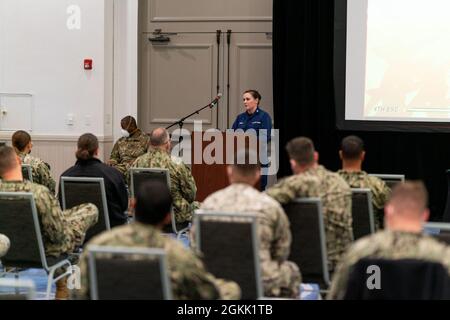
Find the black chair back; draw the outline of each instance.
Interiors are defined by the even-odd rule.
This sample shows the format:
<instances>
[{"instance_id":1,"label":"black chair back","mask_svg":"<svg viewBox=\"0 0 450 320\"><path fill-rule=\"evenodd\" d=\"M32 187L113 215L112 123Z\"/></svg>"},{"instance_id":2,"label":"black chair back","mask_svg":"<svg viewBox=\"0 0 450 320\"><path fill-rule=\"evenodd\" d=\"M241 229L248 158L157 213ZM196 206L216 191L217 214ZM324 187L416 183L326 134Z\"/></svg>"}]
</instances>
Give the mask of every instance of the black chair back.
<instances>
[{"instance_id":1,"label":"black chair back","mask_svg":"<svg viewBox=\"0 0 450 320\"><path fill-rule=\"evenodd\" d=\"M431 300L450 299L450 281L447 269L443 265L439 263L413 259L392 260L382 259L371 259L367 258L359 261L352 267L349 276L344 297L345 300Z\"/></svg>"},{"instance_id":2,"label":"black chair back","mask_svg":"<svg viewBox=\"0 0 450 320\"><path fill-rule=\"evenodd\" d=\"M256 216L252 215L219 213L197 211L195 215L196 237L198 248L203 253L203 261L208 271L220 278L232 280L239 284L241 291L241 298L244 300L252 300L257 299L263 296L260 270L257 227Z\"/></svg>"},{"instance_id":3,"label":"black chair back","mask_svg":"<svg viewBox=\"0 0 450 320\"><path fill-rule=\"evenodd\" d=\"M131 180L131 196L134 197L135 193L139 188L142 183L146 181L159 181L169 186L170 190L170 177L167 169L163 169L155 168L157 169L147 168L130 168Z\"/></svg>"},{"instance_id":4,"label":"black chair back","mask_svg":"<svg viewBox=\"0 0 450 320\"><path fill-rule=\"evenodd\" d=\"M167 300L172 298L164 250L158 249L134 248L101 247L93 246L89 248L89 259L91 294L91 298L95 300Z\"/></svg>"},{"instance_id":5,"label":"black chair back","mask_svg":"<svg viewBox=\"0 0 450 320\"><path fill-rule=\"evenodd\" d=\"M93 237L107 230L110 230L110 224L104 182L103 178L87 178L65 177L61 177L61 182L62 204L63 210L69 209L82 204L91 203L97 206L99 213L97 223L88 230L85 239L85 243Z\"/></svg>"},{"instance_id":6,"label":"black chair back","mask_svg":"<svg viewBox=\"0 0 450 320\"><path fill-rule=\"evenodd\" d=\"M1 258L3 265L7 267L28 268L42 268L42 259L45 255L39 223L33 196L31 193L8 193L0 192L0 233L6 235L10 240L10 248L5 256Z\"/></svg>"},{"instance_id":7,"label":"black chair back","mask_svg":"<svg viewBox=\"0 0 450 320\"><path fill-rule=\"evenodd\" d=\"M353 229L354 239L357 240L363 237L371 234L375 232L374 221L374 215L373 210L371 190L369 189L352 189L352 225Z\"/></svg>"},{"instance_id":8,"label":"black chair back","mask_svg":"<svg viewBox=\"0 0 450 320\"><path fill-rule=\"evenodd\" d=\"M171 184L170 179L170 174L168 169L158 168L130 168L131 184L131 196L134 198L135 193L143 182L148 181L158 181L163 183L167 185L170 191ZM189 224L188 222L181 224L176 223L175 214L174 216L173 207L171 210L171 225L166 226L163 231L168 233L172 232L177 234L181 231L185 231Z\"/></svg>"},{"instance_id":9,"label":"black chair back","mask_svg":"<svg viewBox=\"0 0 450 320\"><path fill-rule=\"evenodd\" d=\"M292 237L291 252L288 260L295 262L299 266L304 283L315 283L319 284L320 288L325 289L329 286L330 281L330 277L328 269L328 264L326 244L326 237L323 219L321 200L317 198L311 198L307 199L296 199L283 207L289 219L291 228Z\"/></svg>"},{"instance_id":10,"label":"black chair back","mask_svg":"<svg viewBox=\"0 0 450 320\"><path fill-rule=\"evenodd\" d=\"M370 176L378 177L379 179L383 180L390 189L392 189L399 183L404 183L405 181L405 175L399 174L370 174Z\"/></svg>"}]
</instances>

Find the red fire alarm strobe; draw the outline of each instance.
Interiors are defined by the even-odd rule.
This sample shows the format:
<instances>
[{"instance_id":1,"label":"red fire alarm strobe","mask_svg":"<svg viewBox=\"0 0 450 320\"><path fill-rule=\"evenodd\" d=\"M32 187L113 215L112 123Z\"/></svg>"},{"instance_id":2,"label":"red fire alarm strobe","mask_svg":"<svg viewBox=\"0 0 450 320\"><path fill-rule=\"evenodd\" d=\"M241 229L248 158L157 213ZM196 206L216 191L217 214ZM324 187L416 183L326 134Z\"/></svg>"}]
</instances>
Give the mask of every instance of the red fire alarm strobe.
<instances>
[{"instance_id":1,"label":"red fire alarm strobe","mask_svg":"<svg viewBox=\"0 0 450 320\"><path fill-rule=\"evenodd\" d=\"M93 60L91 59L85 59L84 62L84 69L87 70L92 70L93 68Z\"/></svg>"}]
</instances>

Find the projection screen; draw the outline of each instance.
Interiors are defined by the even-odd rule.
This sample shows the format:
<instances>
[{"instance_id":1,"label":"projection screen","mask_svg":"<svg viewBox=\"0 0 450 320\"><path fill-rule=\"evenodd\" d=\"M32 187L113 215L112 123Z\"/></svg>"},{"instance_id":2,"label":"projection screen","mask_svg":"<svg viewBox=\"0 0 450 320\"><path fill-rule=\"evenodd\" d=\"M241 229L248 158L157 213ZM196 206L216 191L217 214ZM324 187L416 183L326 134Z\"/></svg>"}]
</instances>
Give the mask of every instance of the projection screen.
<instances>
[{"instance_id":1,"label":"projection screen","mask_svg":"<svg viewBox=\"0 0 450 320\"><path fill-rule=\"evenodd\" d=\"M335 0L335 78L337 127L343 130L441 131L450 132L450 20L447 15L450 10L450 0Z\"/></svg>"}]
</instances>

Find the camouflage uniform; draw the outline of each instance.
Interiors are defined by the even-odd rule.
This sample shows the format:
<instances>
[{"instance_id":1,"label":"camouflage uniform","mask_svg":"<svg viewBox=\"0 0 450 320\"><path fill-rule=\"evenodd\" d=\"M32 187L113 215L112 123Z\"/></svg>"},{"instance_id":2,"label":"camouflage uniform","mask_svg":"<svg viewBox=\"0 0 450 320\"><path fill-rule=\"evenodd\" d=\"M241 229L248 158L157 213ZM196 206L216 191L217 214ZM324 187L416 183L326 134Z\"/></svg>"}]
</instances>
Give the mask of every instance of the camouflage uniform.
<instances>
[{"instance_id":1,"label":"camouflage uniform","mask_svg":"<svg viewBox=\"0 0 450 320\"><path fill-rule=\"evenodd\" d=\"M327 245L328 260L330 272L332 273L341 256L353 240L352 219L352 213L351 190L347 183L337 174L327 170L322 166L317 166L299 174L286 178L279 183L268 190L267 194L275 199L282 204L286 204L297 198L318 197L322 200L323 216L326 235Z\"/></svg>"},{"instance_id":2,"label":"camouflage uniform","mask_svg":"<svg viewBox=\"0 0 450 320\"><path fill-rule=\"evenodd\" d=\"M46 255L58 257L62 254L73 252L76 247L80 246L83 242L87 229L96 223L98 218L98 210L93 204L84 204L65 211L61 210L58 200L49 191L46 187L30 182L12 182L0 181L0 192L25 192L33 194L41 226L41 229Z\"/></svg>"},{"instance_id":3,"label":"camouflage uniform","mask_svg":"<svg viewBox=\"0 0 450 320\"><path fill-rule=\"evenodd\" d=\"M383 225L384 215L384 207L390 195L391 190L384 181L376 177L370 176L364 171L355 172L351 172L343 170L338 171L338 173L349 185L352 188L366 188L371 190L373 209L374 207L375 224L376 230L381 229Z\"/></svg>"},{"instance_id":4,"label":"camouflage uniform","mask_svg":"<svg viewBox=\"0 0 450 320\"><path fill-rule=\"evenodd\" d=\"M170 174L171 193L173 198L173 205L176 223L180 224L192 220L193 211L199 208L199 203L195 201L197 189L195 181L189 168L178 158L171 158L170 154L163 150L151 148L148 153L138 158L131 167L136 168L157 168L168 169ZM127 172L128 179L129 181L129 175Z\"/></svg>"},{"instance_id":5,"label":"camouflage uniform","mask_svg":"<svg viewBox=\"0 0 450 320\"><path fill-rule=\"evenodd\" d=\"M10 246L10 244L9 239L5 236L6 235L0 234L0 258L5 255L7 253Z\"/></svg>"},{"instance_id":6,"label":"camouflage uniform","mask_svg":"<svg viewBox=\"0 0 450 320\"><path fill-rule=\"evenodd\" d=\"M271 198L248 185L244 184L232 184L232 185L209 196L201 205L201 209L205 210L238 213L253 213L258 215L259 250L264 290L265 295L269 297L278 297L282 296L292 298L298 298L301 279L299 268L295 263L286 260L290 254L291 238L291 234L289 221L284 211L278 203ZM191 230L191 242L195 247L195 238L194 234L195 230Z\"/></svg>"},{"instance_id":7,"label":"camouflage uniform","mask_svg":"<svg viewBox=\"0 0 450 320\"><path fill-rule=\"evenodd\" d=\"M135 132L127 138L123 137L118 140L115 144L111 153L110 160L110 164L118 170L125 176L128 170L131 165L139 156L143 155L147 152L149 141L149 136L143 132L138 128L136 132Z\"/></svg>"},{"instance_id":8,"label":"camouflage uniform","mask_svg":"<svg viewBox=\"0 0 450 320\"><path fill-rule=\"evenodd\" d=\"M74 293L76 297L84 299L89 297L88 259L89 245L131 247L160 248L165 249L171 283L173 298L178 300L217 299L240 299L240 288L236 283L218 279L206 272L202 263L191 251L187 249L178 241L164 235L154 227L136 222L125 226L117 227L96 237L89 242L81 258L80 265L81 273L82 277L81 282L81 289Z\"/></svg>"},{"instance_id":9,"label":"camouflage uniform","mask_svg":"<svg viewBox=\"0 0 450 320\"><path fill-rule=\"evenodd\" d=\"M447 268L450 274L450 248L430 237L425 235L404 232L384 230L370 236L361 239L354 243L342 258L334 275L329 294L327 299L342 299L346 291L346 286L350 271L353 265L363 258L386 259L392 260L409 259L415 259L441 263Z\"/></svg>"},{"instance_id":10,"label":"camouflage uniform","mask_svg":"<svg viewBox=\"0 0 450 320\"><path fill-rule=\"evenodd\" d=\"M24 153L20 153L17 155L21 158L22 164L27 164L31 166L32 170L32 174L33 182L42 185L46 187L55 195L55 184L56 186L55 180L51 177L49 165L40 159Z\"/></svg>"}]
</instances>

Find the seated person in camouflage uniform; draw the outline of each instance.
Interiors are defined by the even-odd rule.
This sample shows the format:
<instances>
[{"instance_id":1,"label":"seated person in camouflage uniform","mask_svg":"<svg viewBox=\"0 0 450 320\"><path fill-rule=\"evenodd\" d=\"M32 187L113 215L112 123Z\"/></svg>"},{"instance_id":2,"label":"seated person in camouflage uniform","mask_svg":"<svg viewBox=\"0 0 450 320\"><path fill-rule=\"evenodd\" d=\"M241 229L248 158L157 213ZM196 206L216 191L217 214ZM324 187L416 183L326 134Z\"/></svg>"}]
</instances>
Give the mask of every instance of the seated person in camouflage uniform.
<instances>
[{"instance_id":1,"label":"seated person in camouflage uniform","mask_svg":"<svg viewBox=\"0 0 450 320\"><path fill-rule=\"evenodd\" d=\"M166 251L173 298L178 300L217 299L240 299L240 288L236 283L218 279L206 271L201 261L179 241L163 235L161 229L171 221L170 212L172 201L170 191L163 182L153 181L143 183L137 192L135 203L135 222L128 225L119 227L101 234L92 239L88 244L81 258L80 268L82 277L81 282L81 289L75 292L75 296L79 298L89 298L88 255L90 245L129 247L161 248Z\"/></svg>"},{"instance_id":2,"label":"seated person in camouflage uniform","mask_svg":"<svg viewBox=\"0 0 450 320\"><path fill-rule=\"evenodd\" d=\"M171 143L169 135L166 129L159 128L152 131L150 138L150 147L148 153L140 157L133 163L132 168L157 168L168 169L170 174L170 180L171 192L173 199L173 208L177 224L184 225L191 221L194 210L198 209L199 203L195 201L197 189L195 181L189 168L178 158L171 156ZM130 177L128 173L128 182Z\"/></svg>"},{"instance_id":3,"label":"seated person in camouflage uniform","mask_svg":"<svg viewBox=\"0 0 450 320\"><path fill-rule=\"evenodd\" d=\"M370 176L364 171L362 169L362 164L365 158L364 143L358 136L348 136L342 140L341 147L339 154L342 161L342 170L338 171L338 174L348 183L351 188L366 188L371 190L375 219L375 224L376 230L382 228L383 224L383 209L386 202L389 197L391 191L384 181L376 177Z\"/></svg>"},{"instance_id":4,"label":"seated person in camouflage uniform","mask_svg":"<svg viewBox=\"0 0 450 320\"><path fill-rule=\"evenodd\" d=\"M141 131L137 126L135 118L130 116L127 116L121 120L122 136L115 144L110 156L109 164L121 172L124 177L133 162L140 156L146 153L148 148L149 139L148 135Z\"/></svg>"},{"instance_id":5,"label":"seated person in camouflage uniform","mask_svg":"<svg viewBox=\"0 0 450 320\"><path fill-rule=\"evenodd\" d=\"M291 140L288 144L286 148L289 155L291 167L294 175L283 180L268 190L267 194L282 204L286 204L297 198L319 197L322 201L322 205L327 247L328 260L330 273L332 272L340 258L353 240L351 190L347 183L337 174L327 170L318 164L319 155L315 150L313 142L309 138L302 137Z\"/></svg>"},{"instance_id":6,"label":"seated person in camouflage uniform","mask_svg":"<svg viewBox=\"0 0 450 320\"><path fill-rule=\"evenodd\" d=\"M94 204L84 204L62 212L58 201L54 195L44 186L26 181L23 181L20 163L20 159L11 147L0 147L0 175L2 179L0 182L0 192L25 192L33 194L40 222L46 256L59 257L63 255L70 254L83 243L86 231L97 222L98 216L98 210ZM64 298L67 294L65 283L67 279L62 279L57 282L57 298Z\"/></svg>"},{"instance_id":7,"label":"seated person in camouflage uniform","mask_svg":"<svg viewBox=\"0 0 450 320\"><path fill-rule=\"evenodd\" d=\"M33 145L31 140L31 136L25 131L18 131L13 134L12 139L12 144L16 152L20 158L23 164L27 164L31 166L32 170L32 174L33 182L45 186L55 195L55 181L52 177L50 173L50 166L39 158L34 157L30 155Z\"/></svg>"},{"instance_id":8,"label":"seated person in camouflage uniform","mask_svg":"<svg viewBox=\"0 0 450 320\"><path fill-rule=\"evenodd\" d=\"M427 207L427 192L422 182L407 182L398 185L393 189L391 197L385 207L385 230L361 239L354 243L342 258L334 275L328 298L333 299L342 299L346 292L347 279L352 268L358 261L365 258L398 260L402 259L413 259L441 263L450 271L450 248L434 239L422 234L423 223L427 221L429 214Z\"/></svg>"},{"instance_id":9,"label":"seated person in camouflage uniform","mask_svg":"<svg viewBox=\"0 0 450 320\"><path fill-rule=\"evenodd\" d=\"M10 246L10 242L8 238L8 237L4 236L6 235L0 234L0 259L3 255L4 257L8 251Z\"/></svg>"},{"instance_id":10,"label":"seated person in camouflage uniform","mask_svg":"<svg viewBox=\"0 0 450 320\"><path fill-rule=\"evenodd\" d=\"M257 158L257 153L248 151L238 151L234 164L227 167L228 178L232 185L211 195L201 204L202 210L238 213L253 213L258 215L258 227L260 246L259 254L261 263L262 277L265 296L270 297L298 298L301 279L299 268L295 263L287 260L290 253L291 240L292 240L289 221L284 211L277 201L254 188L261 176L261 169L259 164L252 164ZM195 248L195 230L191 230L191 243Z\"/></svg>"}]
</instances>

